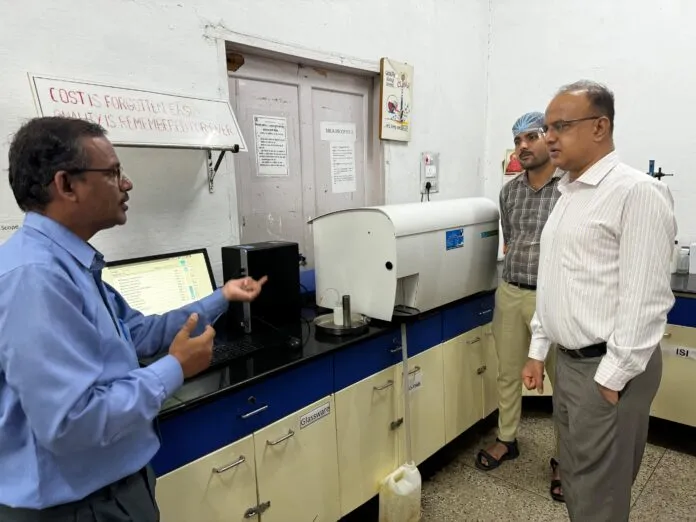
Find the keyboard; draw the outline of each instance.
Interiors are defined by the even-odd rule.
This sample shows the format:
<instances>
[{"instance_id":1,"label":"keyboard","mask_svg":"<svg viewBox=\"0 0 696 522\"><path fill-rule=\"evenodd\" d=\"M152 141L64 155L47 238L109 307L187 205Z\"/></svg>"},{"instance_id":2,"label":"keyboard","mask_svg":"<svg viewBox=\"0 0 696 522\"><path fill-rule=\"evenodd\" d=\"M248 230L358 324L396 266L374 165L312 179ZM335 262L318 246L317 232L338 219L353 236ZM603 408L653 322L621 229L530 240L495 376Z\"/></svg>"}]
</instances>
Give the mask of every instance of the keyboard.
<instances>
[{"instance_id":1,"label":"keyboard","mask_svg":"<svg viewBox=\"0 0 696 522\"><path fill-rule=\"evenodd\" d=\"M242 357L261 348L260 346L253 344L248 340L243 338L242 338L213 345L213 353L210 367L223 364Z\"/></svg>"}]
</instances>

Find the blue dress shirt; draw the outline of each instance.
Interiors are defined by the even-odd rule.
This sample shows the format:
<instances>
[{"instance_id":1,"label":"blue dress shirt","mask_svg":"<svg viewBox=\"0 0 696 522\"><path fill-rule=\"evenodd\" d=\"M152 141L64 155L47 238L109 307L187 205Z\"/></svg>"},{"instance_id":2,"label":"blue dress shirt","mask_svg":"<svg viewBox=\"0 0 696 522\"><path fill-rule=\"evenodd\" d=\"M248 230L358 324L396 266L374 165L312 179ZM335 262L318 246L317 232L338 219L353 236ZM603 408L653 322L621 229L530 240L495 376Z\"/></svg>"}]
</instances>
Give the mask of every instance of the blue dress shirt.
<instances>
[{"instance_id":1,"label":"blue dress shirt","mask_svg":"<svg viewBox=\"0 0 696 522\"><path fill-rule=\"evenodd\" d=\"M51 219L36 213L28 213L20 229L0 247L0 471L0 505L39 509L78 500L101 488L143 468L159 450L159 440L152 425L164 401L183 384L182 368L174 357L167 355L145 368L139 368L138 357L151 356L167 348L192 311L200 314L196 334L224 312L228 306L220 290L196 303L160 316L145 316L129 307L119 293L101 281L103 257L87 243Z\"/></svg>"}]
</instances>

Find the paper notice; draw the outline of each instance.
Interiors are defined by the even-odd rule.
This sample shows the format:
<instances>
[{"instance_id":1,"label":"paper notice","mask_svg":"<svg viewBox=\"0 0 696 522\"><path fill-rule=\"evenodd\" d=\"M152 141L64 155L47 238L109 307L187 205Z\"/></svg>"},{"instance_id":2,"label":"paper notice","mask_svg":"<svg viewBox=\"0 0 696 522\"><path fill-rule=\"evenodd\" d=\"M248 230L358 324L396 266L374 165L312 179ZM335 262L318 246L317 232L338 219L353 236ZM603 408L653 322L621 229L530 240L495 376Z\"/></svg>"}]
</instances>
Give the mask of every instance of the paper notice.
<instances>
[{"instance_id":1,"label":"paper notice","mask_svg":"<svg viewBox=\"0 0 696 522\"><path fill-rule=\"evenodd\" d=\"M330 146L331 178L332 182L332 193L347 193L356 191L355 147L353 142L345 142L331 141Z\"/></svg>"},{"instance_id":2,"label":"paper notice","mask_svg":"<svg viewBox=\"0 0 696 522\"><path fill-rule=\"evenodd\" d=\"M254 126L258 174L260 176L286 176L289 174L288 163L288 151L287 120L283 117L261 116L254 116Z\"/></svg>"},{"instance_id":3,"label":"paper notice","mask_svg":"<svg viewBox=\"0 0 696 522\"><path fill-rule=\"evenodd\" d=\"M353 123L331 122L321 122L321 137L322 141L333 141L356 142L356 125Z\"/></svg>"}]
</instances>

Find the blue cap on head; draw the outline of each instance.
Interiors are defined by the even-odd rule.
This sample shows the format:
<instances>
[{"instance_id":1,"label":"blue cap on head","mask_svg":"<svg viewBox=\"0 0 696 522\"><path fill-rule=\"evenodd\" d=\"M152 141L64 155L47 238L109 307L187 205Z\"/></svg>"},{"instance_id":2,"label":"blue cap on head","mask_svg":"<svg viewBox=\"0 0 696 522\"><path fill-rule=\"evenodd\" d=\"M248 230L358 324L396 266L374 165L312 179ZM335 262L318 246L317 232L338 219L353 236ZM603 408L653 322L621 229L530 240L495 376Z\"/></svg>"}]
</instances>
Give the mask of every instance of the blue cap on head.
<instances>
[{"instance_id":1,"label":"blue cap on head","mask_svg":"<svg viewBox=\"0 0 696 522\"><path fill-rule=\"evenodd\" d=\"M540 129L544 124L544 115L540 112L529 112L520 117L514 124L512 128L513 138L523 132Z\"/></svg>"}]
</instances>

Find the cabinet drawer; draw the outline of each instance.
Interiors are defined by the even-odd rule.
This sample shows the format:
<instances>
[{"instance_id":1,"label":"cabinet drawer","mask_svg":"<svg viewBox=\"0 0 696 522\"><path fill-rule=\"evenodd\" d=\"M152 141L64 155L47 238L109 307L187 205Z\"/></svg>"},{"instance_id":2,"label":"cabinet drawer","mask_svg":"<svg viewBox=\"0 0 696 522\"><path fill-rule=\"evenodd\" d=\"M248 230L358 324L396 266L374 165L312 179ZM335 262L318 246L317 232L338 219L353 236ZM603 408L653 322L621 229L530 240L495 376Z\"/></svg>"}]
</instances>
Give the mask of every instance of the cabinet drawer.
<instances>
[{"instance_id":1,"label":"cabinet drawer","mask_svg":"<svg viewBox=\"0 0 696 522\"><path fill-rule=\"evenodd\" d=\"M324 356L220 398L211 398L211 402L190 409L160 422L161 447L151 463L157 474L161 475L213 452L323 397L331 394L333 385L333 358Z\"/></svg>"},{"instance_id":2,"label":"cabinet drawer","mask_svg":"<svg viewBox=\"0 0 696 522\"><path fill-rule=\"evenodd\" d=\"M342 517L351 512L378 493L380 481L396 468L398 460L398 435L402 431L399 416L397 389L397 371L402 365L395 365L346 388L335 394L341 513Z\"/></svg>"},{"instance_id":3,"label":"cabinet drawer","mask_svg":"<svg viewBox=\"0 0 696 522\"><path fill-rule=\"evenodd\" d=\"M661 344L663 359L663 370L661 382L656 396L651 406L651 415L656 417L691 426L696 428L696 410L689 398L696 394L696 329L679 326L668 325L664 338Z\"/></svg>"},{"instance_id":4,"label":"cabinet drawer","mask_svg":"<svg viewBox=\"0 0 696 522\"><path fill-rule=\"evenodd\" d=\"M479 307L476 300L460 303L443 311L443 341L451 340L475 328L479 325L479 320L477 314Z\"/></svg>"},{"instance_id":5,"label":"cabinet drawer","mask_svg":"<svg viewBox=\"0 0 696 522\"><path fill-rule=\"evenodd\" d=\"M339 391L383 370L397 363L402 359L401 350L401 335L398 329L376 338L345 349L336 353L334 360L335 370L334 391Z\"/></svg>"},{"instance_id":6,"label":"cabinet drawer","mask_svg":"<svg viewBox=\"0 0 696 522\"><path fill-rule=\"evenodd\" d=\"M676 296L674 305L668 314L667 320L670 325L675 325L696 328L696 297L692 297Z\"/></svg>"},{"instance_id":7,"label":"cabinet drawer","mask_svg":"<svg viewBox=\"0 0 696 522\"><path fill-rule=\"evenodd\" d=\"M261 505L268 502L269 507L262 515L263 522L286 522L291 519L301 521L334 522L340 518L339 489L335 410L333 397L325 397L319 401L255 433L254 441L259 501Z\"/></svg>"},{"instance_id":8,"label":"cabinet drawer","mask_svg":"<svg viewBox=\"0 0 696 522\"><path fill-rule=\"evenodd\" d=\"M407 326L408 356L412 357L442 343L443 334L442 329L442 316L439 312L422 319L416 323ZM399 332L399 340L401 336Z\"/></svg>"},{"instance_id":9,"label":"cabinet drawer","mask_svg":"<svg viewBox=\"0 0 696 522\"><path fill-rule=\"evenodd\" d=\"M244 521L244 514L247 509L257 504L254 447L253 437L249 436L157 479L156 496L163 522L189 522L196 520L209 522Z\"/></svg>"},{"instance_id":10,"label":"cabinet drawer","mask_svg":"<svg viewBox=\"0 0 696 522\"><path fill-rule=\"evenodd\" d=\"M438 345L409 359L409 374L412 447L412 456L416 464L420 464L445 445L444 383L443 378L443 358L442 345ZM397 365L398 380L399 386L397 390L400 407L400 417L404 417L402 395L403 397L403 372L402 365ZM405 452L405 428L401 433L400 442L403 446L400 462L404 462L407 456Z\"/></svg>"}]
</instances>

